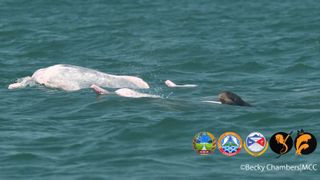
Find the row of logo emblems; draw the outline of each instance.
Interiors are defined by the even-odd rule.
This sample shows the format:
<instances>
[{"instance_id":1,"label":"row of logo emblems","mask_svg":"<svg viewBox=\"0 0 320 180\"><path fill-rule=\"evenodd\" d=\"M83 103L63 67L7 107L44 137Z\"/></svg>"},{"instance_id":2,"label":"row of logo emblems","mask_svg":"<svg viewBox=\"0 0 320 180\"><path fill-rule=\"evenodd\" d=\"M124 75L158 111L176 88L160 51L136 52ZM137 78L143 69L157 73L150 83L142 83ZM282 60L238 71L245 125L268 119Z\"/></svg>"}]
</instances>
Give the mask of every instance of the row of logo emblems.
<instances>
[{"instance_id":1,"label":"row of logo emblems","mask_svg":"<svg viewBox=\"0 0 320 180\"><path fill-rule=\"evenodd\" d=\"M306 155L312 153L316 149L317 143L315 136L310 133L301 130L297 132L297 136L293 142L292 136L293 130L289 133L281 132L276 133L270 138L269 143L263 134L259 132L251 132L246 138L244 143L241 138L237 133L233 132L226 132L222 134L219 138L217 143L214 136L209 132L201 132L195 135L193 139L193 147L198 154L203 155L207 155L212 153L215 149L217 144L219 149L221 153L227 156L233 156L237 154L241 151L243 146L246 152L253 156L260 156L265 153L269 146L273 152L278 153L278 158L287 153L291 150L294 144L296 151L296 155Z\"/></svg>"}]
</instances>

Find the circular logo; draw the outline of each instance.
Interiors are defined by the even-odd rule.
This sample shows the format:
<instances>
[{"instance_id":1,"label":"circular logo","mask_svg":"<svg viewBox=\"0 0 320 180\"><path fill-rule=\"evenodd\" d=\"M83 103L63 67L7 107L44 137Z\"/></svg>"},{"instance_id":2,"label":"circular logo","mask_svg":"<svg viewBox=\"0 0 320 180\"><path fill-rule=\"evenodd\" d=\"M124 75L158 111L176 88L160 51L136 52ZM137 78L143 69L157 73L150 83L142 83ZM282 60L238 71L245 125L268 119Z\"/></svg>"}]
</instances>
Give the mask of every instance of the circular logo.
<instances>
[{"instance_id":1,"label":"circular logo","mask_svg":"<svg viewBox=\"0 0 320 180\"><path fill-rule=\"evenodd\" d=\"M291 137L292 132L288 133L290 134L283 132L277 132L271 137L270 142L270 148L276 153L280 155L279 157L284 154L288 153L291 149L293 145L293 141Z\"/></svg>"},{"instance_id":2,"label":"circular logo","mask_svg":"<svg viewBox=\"0 0 320 180\"><path fill-rule=\"evenodd\" d=\"M296 151L296 155L306 155L311 153L316 149L317 143L315 136L310 133L306 132L305 133L302 129L301 131L298 131L298 134L294 142Z\"/></svg>"},{"instance_id":3,"label":"circular logo","mask_svg":"<svg viewBox=\"0 0 320 180\"><path fill-rule=\"evenodd\" d=\"M219 149L222 154L229 156L233 156L237 154L241 151L242 145L242 140L239 135L233 132L227 132L223 134L222 134L219 139L218 144Z\"/></svg>"},{"instance_id":4,"label":"circular logo","mask_svg":"<svg viewBox=\"0 0 320 180\"><path fill-rule=\"evenodd\" d=\"M211 133L207 132L201 132L197 134L196 134L193 139L193 147L198 154L203 155L207 155L212 153L216 147L216 141L214 137Z\"/></svg>"},{"instance_id":5,"label":"circular logo","mask_svg":"<svg viewBox=\"0 0 320 180\"><path fill-rule=\"evenodd\" d=\"M268 147L268 143L266 140L266 139L261 133L257 132L251 132L247 137L244 143L244 149L251 155L256 157L262 155L266 151Z\"/></svg>"}]
</instances>

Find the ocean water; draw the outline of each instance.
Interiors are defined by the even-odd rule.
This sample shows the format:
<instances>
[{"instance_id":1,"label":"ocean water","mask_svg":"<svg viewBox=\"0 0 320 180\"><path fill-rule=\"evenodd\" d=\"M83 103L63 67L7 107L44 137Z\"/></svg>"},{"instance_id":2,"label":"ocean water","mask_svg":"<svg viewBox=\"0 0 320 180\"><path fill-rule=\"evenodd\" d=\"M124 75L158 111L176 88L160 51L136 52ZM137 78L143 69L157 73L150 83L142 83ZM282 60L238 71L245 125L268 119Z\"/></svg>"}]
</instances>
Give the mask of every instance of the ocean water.
<instances>
[{"instance_id":1,"label":"ocean water","mask_svg":"<svg viewBox=\"0 0 320 180\"><path fill-rule=\"evenodd\" d=\"M319 140L320 114L320 4L317 0L253 1L235 1L191 0L171 1L131 0L86 1L58 0L52 1L0 0L0 179L30 179L34 180L53 179L84 179L219 179L319 179L320 163L319 146L312 154L298 157L293 150L280 158L269 148L261 157L252 157L243 150L236 156L228 157L221 154L218 149L208 156L199 156L192 148L192 138L198 132L209 131L217 138L226 131L234 131L244 139L251 131L259 131L268 139L278 131L288 132L303 129L313 134ZM162 96L162 99L132 99L114 96L97 97L89 88L74 92L67 92L36 86L18 90L7 90L8 85L18 78L30 75L37 69L60 63L86 67L113 74L140 76L152 86L148 93ZM318 164L318 171L282 171L262 172L241 170L240 165L268 164L281 165ZM203 100L217 100L217 96L221 90L234 91L254 107L242 107L204 103ZM163 84L166 78L178 83L198 84L198 88L170 89Z\"/></svg>"}]
</instances>

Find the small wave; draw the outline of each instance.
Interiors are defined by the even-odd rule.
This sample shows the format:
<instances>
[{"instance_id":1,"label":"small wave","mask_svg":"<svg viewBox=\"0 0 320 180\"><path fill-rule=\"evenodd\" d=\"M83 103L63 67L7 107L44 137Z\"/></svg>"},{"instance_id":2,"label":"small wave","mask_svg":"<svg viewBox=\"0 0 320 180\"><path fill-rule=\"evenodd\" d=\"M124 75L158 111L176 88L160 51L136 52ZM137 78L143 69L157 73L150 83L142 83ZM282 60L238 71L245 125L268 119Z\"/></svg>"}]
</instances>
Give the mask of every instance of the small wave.
<instances>
[{"instance_id":1,"label":"small wave","mask_svg":"<svg viewBox=\"0 0 320 180\"><path fill-rule=\"evenodd\" d=\"M237 69L236 67L237 71L248 72L259 72L265 70L267 67L264 65L260 63L256 62L249 62L247 63L246 63L237 67Z\"/></svg>"},{"instance_id":2,"label":"small wave","mask_svg":"<svg viewBox=\"0 0 320 180\"><path fill-rule=\"evenodd\" d=\"M299 73L297 74L306 73L311 71L313 72L317 70L315 68L308 65L301 63L299 63L288 67L280 73L287 74L292 74Z\"/></svg>"},{"instance_id":3,"label":"small wave","mask_svg":"<svg viewBox=\"0 0 320 180\"><path fill-rule=\"evenodd\" d=\"M34 154L35 153L18 153L14 154L7 156L8 159L16 161L30 161L39 160L43 158L39 156Z\"/></svg>"}]
</instances>

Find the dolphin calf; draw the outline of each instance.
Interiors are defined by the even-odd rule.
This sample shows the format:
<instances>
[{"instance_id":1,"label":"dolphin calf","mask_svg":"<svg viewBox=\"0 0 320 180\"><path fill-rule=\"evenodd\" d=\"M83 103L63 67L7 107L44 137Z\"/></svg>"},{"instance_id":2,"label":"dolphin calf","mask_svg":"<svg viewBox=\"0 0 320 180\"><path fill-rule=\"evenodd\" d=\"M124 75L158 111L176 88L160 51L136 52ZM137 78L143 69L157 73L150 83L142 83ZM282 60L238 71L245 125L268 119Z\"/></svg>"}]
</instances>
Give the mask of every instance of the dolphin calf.
<instances>
[{"instance_id":1,"label":"dolphin calf","mask_svg":"<svg viewBox=\"0 0 320 180\"><path fill-rule=\"evenodd\" d=\"M149 87L148 83L138 77L132 76L121 76L113 75L105 73L95 70L73 65L59 64L55 65L35 71L31 77L25 77L19 80L15 83L9 85L7 89L12 89L23 88L29 85L34 83L43 85L49 88L53 88L60 89L67 91L74 91L79 90L83 88L88 88L92 85L95 84L99 86L110 88L121 88L144 89L148 89Z\"/></svg>"},{"instance_id":2,"label":"dolphin calf","mask_svg":"<svg viewBox=\"0 0 320 180\"><path fill-rule=\"evenodd\" d=\"M234 105L243 106L251 106L251 105L243 100L242 99L241 97L232 92L228 91L223 91L225 92L221 92L218 96L219 100L221 103L222 104Z\"/></svg>"},{"instance_id":3,"label":"dolphin calf","mask_svg":"<svg viewBox=\"0 0 320 180\"><path fill-rule=\"evenodd\" d=\"M218 96L219 101L202 101L202 102L218 104L220 104L235 105L240 106L250 106L252 105L246 102L239 96L232 92L228 91L222 91Z\"/></svg>"}]
</instances>

